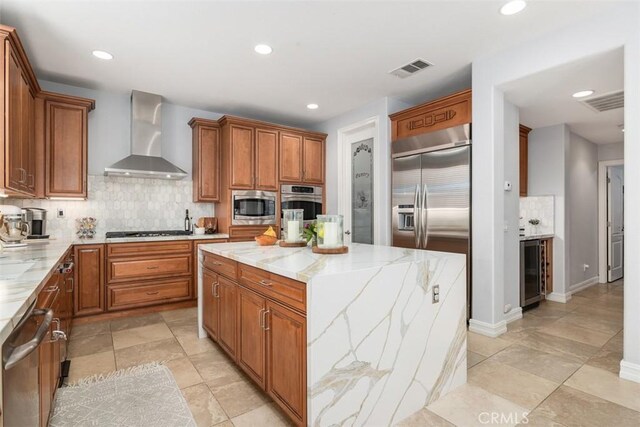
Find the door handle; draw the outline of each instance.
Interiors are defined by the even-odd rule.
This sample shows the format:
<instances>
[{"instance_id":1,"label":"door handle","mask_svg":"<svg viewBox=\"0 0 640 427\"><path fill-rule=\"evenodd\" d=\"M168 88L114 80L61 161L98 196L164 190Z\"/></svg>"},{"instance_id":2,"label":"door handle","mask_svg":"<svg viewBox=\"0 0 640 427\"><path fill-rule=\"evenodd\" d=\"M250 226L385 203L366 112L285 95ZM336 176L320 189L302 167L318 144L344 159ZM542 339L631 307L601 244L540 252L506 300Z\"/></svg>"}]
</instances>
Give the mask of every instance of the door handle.
<instances>
[{"instance_id":1,"label":"door handle","mask_svg":"<svg viewBox=\"0 0 640 427\"><path fill-rule=\"evenodd\" d=\"M428 236L428 188L426 184L424 184L423 189L421 212L422 248L427 250Z\"/></svg>"},{"instance_id":2,"label":"door handle","mask_svg":"<svg viewBox=\"0 0 640 427\"><path fill-rule=\"evenodd\" d=\"M270 312L270 310L267 310L263 312L263 328L265 331L270 330L270 327L267 325L268 315Z\"/></svg>"},{"instance_id":3,"label":"door handle","mask_svg":"<svg viewBox=\"0 0 640 427\"><path fill-rule=\"evenodd\" d=\"M43 322L40 325L33 338L27 342L19 346L14 348L6 359L4 369L9 370L15 366L37 348L43 341L48 331L53 319L53 309L34 309L28 317L40 316L44 316Z\"/></svg>"},{"instance_id":4,"label":"door handle","mask_svg":"<svg viewBox=\"0 0 640 427\"><path fill-rule=\"evenodd\" d=\"M348 230L344 232L344 234L349 235L351 234L350 230Z\"/></svg>"},{"instance_id":5,"label":"door handle","mask_svg":"<svg viewBox=\"0 0 640 427\"><path fill-rule=\"evenodd\" d=\"M421 229L420 225L421 221L420 216L421 216L420 195L420 185L416 185L416 188L414 196L414 208L413 212L414 218L413 224L414 228L415 248L419 248L421 239Z\"/></svg>"}]
</instances>

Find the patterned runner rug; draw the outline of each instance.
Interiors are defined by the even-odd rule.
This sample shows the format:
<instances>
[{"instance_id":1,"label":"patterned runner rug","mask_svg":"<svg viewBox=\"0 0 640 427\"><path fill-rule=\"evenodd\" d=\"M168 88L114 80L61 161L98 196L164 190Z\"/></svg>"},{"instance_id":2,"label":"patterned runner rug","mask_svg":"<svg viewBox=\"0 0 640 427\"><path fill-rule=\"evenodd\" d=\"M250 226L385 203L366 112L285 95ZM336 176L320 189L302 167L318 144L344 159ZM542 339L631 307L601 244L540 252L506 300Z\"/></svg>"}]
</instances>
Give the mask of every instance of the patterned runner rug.
<instances>
[{"instance_id":1,"label":"patterned runner rug","mask_svg":"<svg viewBox=\"0 0 640 427\"><path fill-rule=\"evenodd\" d=\"M160 364L152 363L114 372L104 376L96 376L80 380L75 384L61 388L57 391L54 407L49 426L54 427L114 426L139 427L151 426L156 427L195 427L196 425L188 406L169 368Z\"/></svg>"}]
</instances>

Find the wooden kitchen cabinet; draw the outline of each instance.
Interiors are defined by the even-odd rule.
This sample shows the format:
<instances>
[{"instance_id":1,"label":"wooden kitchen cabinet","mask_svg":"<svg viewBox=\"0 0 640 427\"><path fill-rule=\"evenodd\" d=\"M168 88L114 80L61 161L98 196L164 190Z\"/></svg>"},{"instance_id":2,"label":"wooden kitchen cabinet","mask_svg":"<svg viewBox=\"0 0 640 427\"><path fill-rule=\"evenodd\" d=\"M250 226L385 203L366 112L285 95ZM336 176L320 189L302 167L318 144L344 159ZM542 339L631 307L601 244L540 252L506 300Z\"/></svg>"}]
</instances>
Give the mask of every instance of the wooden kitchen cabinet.
<instances>
[{"instance_id":1,"label":"wooden kitchen cabinet","mask_svg":"<svg viewBox=\"0 0 640 427\"><path fill-rule=\"evenodd\" d=\"M105 247L101 244L95 245L76 245L74 249L75 267L75 275L74 279L76 284L74 299L74 316L81 316L101 313L105 311Z\"/></svg>"},{"instance_id":2,"label":"wooden kitchen cabinet","mask_svg":"<svg viewBox=\"0 0 640 427\"><path fill-rule=\"evenodd\" d=\"M236 338L237 304L237 284L223 277L219 277L218 280L217 294L219 315L218 342L221 346L232 358L236 359Z\"/></svg>"},{"instance_id":3,"label":"wooden kitchen cabinet","mask_svg":"<svg viewBox=\"0 0 640 427\"><path fill-rule=\"evenodd\" d=\"M237 360L239 365L262 389L266 389L266 350L264 324L266 313L266 299L262 296L243 287L239 287L238 298L238 337Z\"/></svg>"},{"instance_id":4,"label":"wooden kitchen cabinet","mask_svg":"<svg viewBox=\"0 0 640 427\"><path fill-rule=\"evenodd\" d=\"M267 392L281 408L294 420L303 425L306 424L306 325L305 317L288 308L268 300L266 304L267 312L265 328L267 332Z\"/></svg>"},{"instance_id":5,"label":"wooden kitchen cabinet","mask_svg":"<svg viewBox=\"0 0 640 427\"><path fill-rule=\"evenodd\" d=\"M324 139L292 133L288 133L282 132L280 140L280 181L297 182L322 185L324 182L324 170L325 166L324 155Z\"/></svg>"},{"instance_id":6,"label":"wooden kitchen cabinet","mask_svg":"<svg viewBox=\"0 0 640 427\"><path fill-rule=\"evenodd\" d=\"M254 137L254 129L250 127L233 124L229 126L229 151L230 183L229 188L236 189L253 189L255 185L254 165L255 160Z\"/></svg>"},{"instance_id":7,"label":"wooden kitchen cabinet","mask_svg":"<svg viewBox=\"0 0 640 427\"><path fill-rule=\"evenodd\" d=\"M202 289L203 327L208 333L211 338L217 341L218 337L219 312L216 295L217 295L218 280L219 276L216 274L206 269L203 268Z\"/></svg>"},{"instance_id":8,"label":"wooden kitchen cabinet","mask_svg":"<svg viewBox=\"0 0 640 427\"><path fill-rule=\"evenodd\" d=\"M44 128L36 131L44 132L45 148L45 197L62 197L87 198L88 126L88 113L96 106L93 100L57 94L43 92L37 96L43 98L44 112Z\"/></svg>"},{"instance_id":9,"label":"wooden kitchen cabinet","mask_svg":"<svg viewBox=\"0 0 640 427\"><path fill-rule=\"evenodd\" d=\"M35 96L40 90L39 86L19 38L14 28L0 25L0 56L4 62L0 70L0 114L3 118L0 122L0 131L2 138L0 145L0 162L3 168L0 178L0 193L20 197L35 197L36 191L37 169L35 139Z\"/></svg>"},{"instance_id":10,"label":"wooden kitchen cabinet","mask_svg":"<svg viewBox=\"0 0 640 427\"><path fill-rule=\"evenodd\" d=\"M279 172L281 181L302 182L303 178L303 166L302 162L303 156L303 135L285 132L281 132L280 137L280 170Z\"/></svg>"},{"instance_id":11,"label":"wooden kitchen cabinet","mask_svg":"<svg viewBox=\"0 0 640 427\"><path fill-rule=\"evenodd\" d=\"M256 141L255 142L255 189L270 191L278 191L278 131L274 130L257 128L255 132Z\"/></svg>"},{"instance_id":12,"label":"wooden kitchen cabinet","mask_svg":"<svg viewBox=\"0 0 640 427\"><path fill-rule=\"evenodd\" d=\"M520 183L519 194L522 197L526 197L528 193L528 135L532 129L527 127L523 125L519 125L519 179Z\"/></svg>"},{"instance_id":13,"label":"wooden kitchen cabinet","mask_svg":"<svg viewBox=\"0 0 640 427\"><path fill-rule=\"evenodd\" d=\"M220 202L220 128L217 121L193 118L189 123L192 129L193 185L193 202Z\"/></svg>"}]
</instances>

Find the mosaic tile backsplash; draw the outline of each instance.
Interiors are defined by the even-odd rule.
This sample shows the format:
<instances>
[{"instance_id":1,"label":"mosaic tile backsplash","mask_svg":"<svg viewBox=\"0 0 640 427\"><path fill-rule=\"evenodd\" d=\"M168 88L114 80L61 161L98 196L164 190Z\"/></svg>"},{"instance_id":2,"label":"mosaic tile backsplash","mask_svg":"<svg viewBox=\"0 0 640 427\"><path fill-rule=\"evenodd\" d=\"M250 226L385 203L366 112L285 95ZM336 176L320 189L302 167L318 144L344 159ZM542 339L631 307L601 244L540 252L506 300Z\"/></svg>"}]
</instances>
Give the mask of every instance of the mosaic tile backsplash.
<instances>
[{"instance_id":1,"label":"mosaic tile backsplash","mask_svg":"<svg viewBox=\"0 0 640 427\"><path fill-rule=\"evenodd\" d=\"M35 207L47 209L47 233L53 237L72 237L76 232L76 218L91 216L97 218L96 235L102 237L108 231L180 229L184 227L185 210L188 209L195 222L200 217L214 215L214 204L192 203L192 182L134 178L110 177L91 175L88 178L88 199L84 201L0 199L0 203L15 205L22 207ZM57 218L57 209L65 209L65 218Z\"/></svg>"},{"instance_id":2,"label":"mosaic tile backsplash","mask_svg":"<svg viewBox=\"0 0 640 427\"><path fill-rule=\"evenodd\" d=\"M533 196L529 197L520 197L520 227L525 227L525 235L531 235L554 234L554 196ZM540 223L537 227L537 231L529 222L530 219L539 219Z\"/></svg>"}]
</instances>

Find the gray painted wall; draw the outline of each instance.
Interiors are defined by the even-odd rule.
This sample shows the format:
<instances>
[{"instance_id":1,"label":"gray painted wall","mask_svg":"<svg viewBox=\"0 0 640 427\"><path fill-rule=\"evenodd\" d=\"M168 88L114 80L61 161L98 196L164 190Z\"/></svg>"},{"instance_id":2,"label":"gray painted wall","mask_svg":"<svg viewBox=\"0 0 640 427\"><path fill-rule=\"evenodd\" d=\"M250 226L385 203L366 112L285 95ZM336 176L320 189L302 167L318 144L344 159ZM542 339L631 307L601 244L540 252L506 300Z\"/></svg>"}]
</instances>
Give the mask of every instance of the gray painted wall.
<instances>
[{"instance_id":1,"label":"gray painted wall","mask_svg":"<svg viewBox=\"0 0 640 427\"><path fill-rule=\"evenodd\" d=\"M601 144L597 145L598 159L600 161L613 160L617 160L624 159L624 145L623 141L618 143L608 144Z\"/></svg>"},{"instance_id":2,"label":"gray painted wall","mask_svg":"<svg viewBox=\"0 0 640 427\"><path fill-rule=\"evenodd\" d=\"M554 284L554 293L562 294L567 293L568 273L565 269L565 262L568 258L570 229L566 226L566 203L567 185L565 177L565 173L570 141L568 126L561 124L532 130L529 135L528 154L528 194L534 196L551 195L555 196L554 219L555 232L553 256L554 270L553 278Z\"/></svg>"},{"instance_id":3,"label":"gray painted wall","mask_svg":"<svg viewBox=\"0 0 640 427\"><path fill-rule=\"evenodd\" d=\"M512 191L505 192L504 203L504 220L507 227L505 231L504 268L504 281L505 305L509 304L513 308L520 307L519 264L519 108L505 100L504 111L504 167L505 181L510 181L512 185Z\"/></svg>"},{"instance_id":4,"label":"gray painted wall","mask_svg":"<svg viewBox=\"0 0 640 427\"><path fill-rule=\"evenodd\" d=\"M125 94L113 92L76 87L48 81L39 80L43 90L96 99L96 108L89 115L89 146L88 171L89 175L101 175L106 167L130 154L130 94ZM163 156L190 174L185 180L190 180L192 167L191 130L187 123L193 117L216 119L224 114L195 109L168 103L163 103L163 140L162 144Z\"/></svg>"},{"instance_id":5,"label":"gray painted wall","mask_svg":"<svg viewBox=\"0 0 640 427\"><path fill-rule=\"evenodd\" d=\"M569 218L568 224L570 228L569 254L570 254L568 265L570 283L571 287L598 276L598 149L597 145L571 132L569 159L567 166L567 173L569 185L569 190L567 199ZM587 263L590 267L585 271L582 266Z\"/></svg>"},{"instance_id":6,"label":"gray painted wall","mask_svg":"<svg viewBox=\"0 0 640 427\"><path fill-rule=\"evenodd\" d=\"M390 150L390 123L388 115L412 106L399 100L388 98L381 98L356 109L321 123L312 128L327 134L326 147L326 200L328 213L337 213L339 199L342 195L342 191L338 187L338 175L343 172L338 170L338 130L373 117L378 117L380 137L374 148L379 150L379 161L374 172L380 174L381 180L380 184L381 194L376 194L380 209L379 214L380 218L375 220L376 224L381 224L379 241L374 243L386 245L391 244L390 233L391 222L390 215L391 173Z\"/></svg>"}]
</instances>

